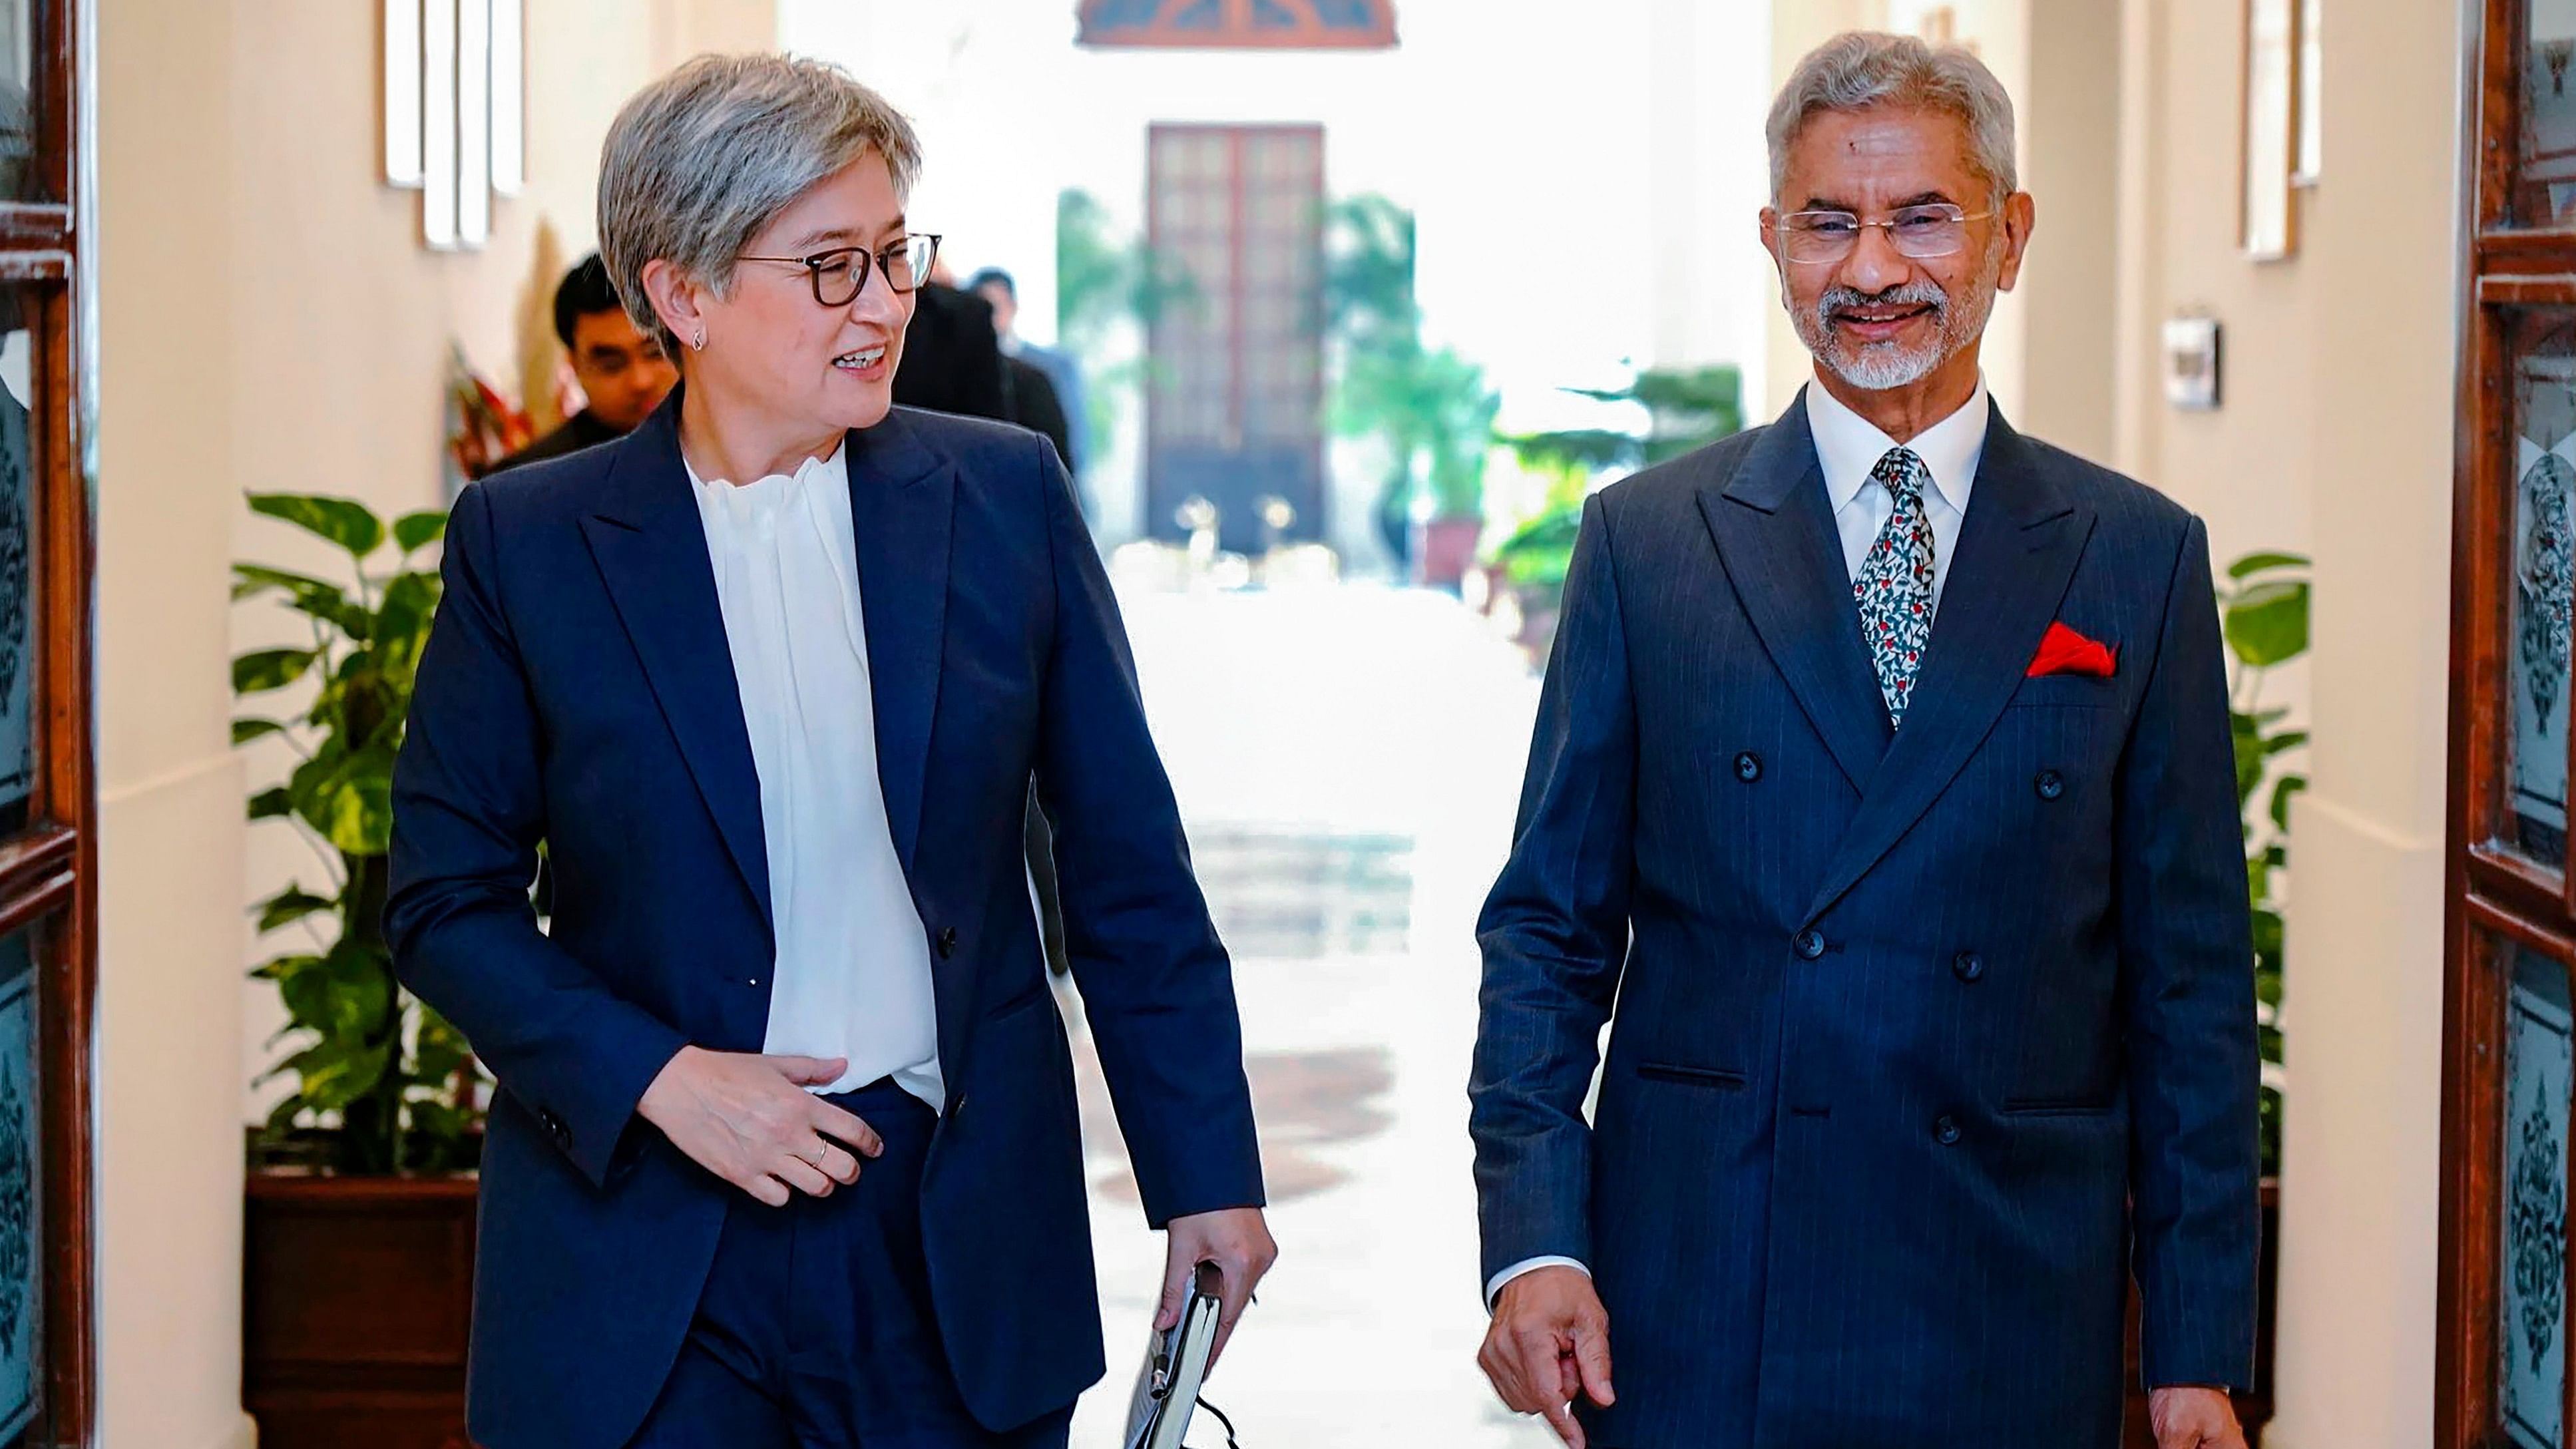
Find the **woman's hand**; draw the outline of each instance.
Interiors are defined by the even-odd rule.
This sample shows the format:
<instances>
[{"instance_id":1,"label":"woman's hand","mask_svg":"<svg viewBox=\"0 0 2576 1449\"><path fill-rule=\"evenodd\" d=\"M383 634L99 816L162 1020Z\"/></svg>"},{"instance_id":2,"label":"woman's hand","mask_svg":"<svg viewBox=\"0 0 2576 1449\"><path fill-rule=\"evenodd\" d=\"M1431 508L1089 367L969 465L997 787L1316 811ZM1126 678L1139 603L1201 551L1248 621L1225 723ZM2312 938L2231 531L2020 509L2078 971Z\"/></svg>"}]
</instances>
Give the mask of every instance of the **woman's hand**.
<instances>
[{"instance_id":1,"label":"woman's hand","mask_svg":"<svg viewBox=\"0 0 2576 1449\"><path fill-rule=\"evenodd\" d=\"M1177 1217L1168 1222L1166 1279L1156 1322L1157 1330L1169 1330L1181 1321L1184 1293L1199 1263L1215 1264L1221 1277L1219 1329L1210 1360L1211 1367L1223 1351L1258 1282L1275 1262L1278 1252L1259 1208L1235 1208Z\"/></svg>"},{"instance_id":2,"label":"woman's hand","mask_svg":"<svg viewBox=\"0 0 2576 1449\"><path fill-rule=\"evenodd\" d=\"M883 1142L863 1120L802 1090L834 1081L847 1069L845 1060L716 1052L686 1046L654 1077L636 1110L693 1161L768 1205L783 1206L795 1191L818 1197L858 1180L861 1158L882 1154Z\"/></svg>"}]
</instances>

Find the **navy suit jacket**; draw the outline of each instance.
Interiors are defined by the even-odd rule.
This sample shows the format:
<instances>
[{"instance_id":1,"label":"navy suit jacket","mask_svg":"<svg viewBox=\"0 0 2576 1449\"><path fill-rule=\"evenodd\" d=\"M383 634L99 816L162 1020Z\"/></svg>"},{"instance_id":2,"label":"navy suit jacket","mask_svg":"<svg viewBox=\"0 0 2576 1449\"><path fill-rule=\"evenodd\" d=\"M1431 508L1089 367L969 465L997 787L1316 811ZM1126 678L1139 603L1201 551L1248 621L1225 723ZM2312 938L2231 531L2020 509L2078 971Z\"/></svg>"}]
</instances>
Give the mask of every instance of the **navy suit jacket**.
<instances>
[{"instance_id":1,"label":"navy suit jacket","mask_svg":"<svg viewBox=\"0 0 2576 1449\"><path fill-rule=\"evenodd\" d=\"M468 1425L488 1449L614 1449L639 1425L676 1357L737 1190L704 1171L633 1114L641 1093L681 1045L754 1053L764 1044L774 949L758 788L703 531L677 445L678 394L630 438L469 486L452 511L438 612L395 777L389 934L402 980L463 1030L498 1080L482 1174ZM1103 1371L1072 1063L1049 990L1022 860L1023 814L1032 775L1056 825L1069 950L1151 1222L1263 1200L1228 962L1193 879L1173 798L1147 731L1128 648L1104 572L1046 441L1012 427L899 409L847 442L875 719L887 816L932 951L939 1051L949 1095L922 1182L926 1252L941 1333L967 1406L990 1427L1012 1426L1069 1402ZM551 936L539 933L527 898L539 839L547 841L555 890Z\"/></svg>"},{"instance_id":2,"label":"navy suit jacket","mask_svg":"<svg viewBox=\"0 0 2576 1449\"><path fill-rule=\"evenodd\" d=\"M2220 641L2202 525L2155 492L1992 423L1921 676L1902 730L1892 731L1863 644L1802 400L1775 423L1610 486L1586 505L1511 854L1480 923L1485 970L1471 1093L1485 1273L1549 1253L1590 1264L1608 1311L1619 1401L1591 1418L1594 1442L1619 1449L1958 1444L2105 1449L2119 1441L2124 1288L2133 1269L2144 1293L2144 1368L2151 1384L2244 1385L2251 1370L2257 1242L2257 1066L2249 926ZM2114 677L2024 677L2052 620L2117 647ZM1594 1118L1583 1105L1616 1007Z\"/></svg>"}]
</instances>

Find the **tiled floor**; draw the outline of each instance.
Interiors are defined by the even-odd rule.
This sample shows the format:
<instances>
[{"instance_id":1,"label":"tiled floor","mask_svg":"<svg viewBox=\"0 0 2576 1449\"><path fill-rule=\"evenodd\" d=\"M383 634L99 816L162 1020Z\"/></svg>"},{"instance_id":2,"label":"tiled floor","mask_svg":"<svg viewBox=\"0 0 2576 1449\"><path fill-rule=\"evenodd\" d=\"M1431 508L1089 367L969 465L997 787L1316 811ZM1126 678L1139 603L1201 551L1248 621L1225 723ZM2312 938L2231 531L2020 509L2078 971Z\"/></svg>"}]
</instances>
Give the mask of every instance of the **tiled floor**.
<instances>
[{"instance_id":1,"label":"tiled floor","mask_svg":"<svg viewBox=\"0 0 2576 1449\"><path fill-rule=\"evenodd\" d=\"M1207 1394L1234 1417L1245 1448L1418 1445L1447 1449L1542 1449L1553 1436L1499 1408L1472 1363L1482 1328L1463 1088L1475 1017L1474 913L1506 846L1537 687L1518 657L1450 599L1360 586L1317 592L1205 596L1138 594L1124 598L1151 715L1189 825L1202 881L1232 951L1281 1260ZM1112 1379L1084 1400L1074 1431L1077 1449L1111 1446L1161 1277L1162 1240L1144 1229L1104 1090L1077 1029Z\"/></svg>"}]
</instances>

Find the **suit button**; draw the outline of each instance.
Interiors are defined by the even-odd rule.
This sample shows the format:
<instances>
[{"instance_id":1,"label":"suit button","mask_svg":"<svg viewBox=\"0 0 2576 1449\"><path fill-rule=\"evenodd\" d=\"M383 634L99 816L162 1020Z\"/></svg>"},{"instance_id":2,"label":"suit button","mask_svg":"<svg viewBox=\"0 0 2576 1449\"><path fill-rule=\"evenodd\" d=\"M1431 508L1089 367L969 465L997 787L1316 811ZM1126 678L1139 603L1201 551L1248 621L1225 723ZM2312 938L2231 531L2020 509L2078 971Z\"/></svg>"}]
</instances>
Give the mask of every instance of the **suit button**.
<instances>
[{"instance_id":1,"label":"suit button","mask_svg":"<svg viewBox=\"0 0 2576 1449\"><path fill-rule=\"evenodd\" d=\"M1974 952L1961 952L1955 956L1953 963L1954 974L1960 982L1973 984L1982 978L1985 968L1981 957Z\"/></svg>"},{"instance_id":2,"label":"suit button","mask_svg":"<svg viewBox=\"0 0 2576 1449\"><path fill-rule=\"evenodd\" d=\"M1793 948L1799 957L1808 961L1818 960L1826 952L1826 941L1820 932L1811 928L1800 932L1793 938Z\"/></svg>"},{"instance_id":3,"label":"suit button","mask_svg":"<svg viewBox=\"0 0 2576 1449\"><path fill-rule=\"evenodd\" d=\"M1753 783L1761 778L1763 766L1760 756L1750 751L1738 753L1734 760L1734 771L1739 780L1746 783Z\"/></svg>"},{"instance_id":4,"label":"suit button","mask_svg":"<svg viewBox=\"0 0 2576 1449\"><path fill-rule=\"evenodd\" d=\"M561 1117L551 1109L541 1109L538 1115L540 1124L558 1146L569 1147L571 1135L568 1127Z\"/></svg>"},{"instance_id":5,"label":"suit button","mask_svg":"<svg viewBox=\"0 0 2576 1449\"><path fill-rule=\"evenodd\" d=\"M1945 1114L1936 1118L1933 1129L1935 1139L1942 1145L1949 1146L1957 1144L1961 1138L1961 1128L1951 1116Z\"/></svg>"},{"instance_id":6,"label":"suit button","mask_svg":"<svg viewBox=\"0 0 2576 1449\"><path fill-rule=\"evenodd\" d=\"M937 939L937 951L940 958L946 960L954 957L958 942L958 933L954 927L941 929Z\"/></svg>"},{"instance_id":7,"label":"suit button","mask_svg":"<svg viewBox=\"0 0 2576 1449\"><path fill-rule=\"evenodd\" d=\"M2064 793L2064 781L2059 772L2053 769L2043 769L2034 779L2034 789L2041 800L2052 801L2059 799Z\"/></svg>"},{"instance_id":8,"label":"suit button","mask_svg":"<svg viewBox=\"0 0 2576 1449\"><path fill-rule=\"evenodd\" d=\"M953 1123L961 1117L967 1101L966 1095L962 1091L950 1105L948 1113L948 1120Z\"/></svg>"}]
</instances>

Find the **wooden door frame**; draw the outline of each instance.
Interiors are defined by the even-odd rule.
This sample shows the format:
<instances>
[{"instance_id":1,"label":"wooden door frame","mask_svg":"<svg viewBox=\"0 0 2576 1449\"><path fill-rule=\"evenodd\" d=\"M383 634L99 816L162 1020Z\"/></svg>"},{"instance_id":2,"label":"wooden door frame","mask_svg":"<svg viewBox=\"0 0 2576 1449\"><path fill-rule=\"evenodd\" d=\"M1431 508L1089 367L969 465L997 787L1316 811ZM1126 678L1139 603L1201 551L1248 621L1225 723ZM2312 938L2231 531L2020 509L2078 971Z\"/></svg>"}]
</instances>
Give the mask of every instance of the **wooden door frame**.
<instances>
[{"instance_id":1,"label":"wooden door frame","mask_svg":"<svg viewBox=\"0 0 2576 1449\"><path fill-rule=\"evenodd\" d=\"M42 1163L44 1385L51 1442L65 1449L91 1444L97 1429L94 1072L97 916L96 794L93 751L95 547L88 436L98 386L91 325L94 138L87 111L94 84L87 62L95 21L94 0L39 0L33 59L38 74L36 172L49 201L0 204L0 281L27 285L35 401L29 417L30 536L36 587L30 600L38 643L29 720L39 756L26 829L0 845L0 935L43 921L36 946Z\"/></svg>"},{"instance_id":2,"label":"wooden door frame","mask_svg":"<svg viewBox=\"0 0 2576 1449\"><path fill-rule=\"evenodd\" d=\"M2576 869L2549 870L2495 847L2507 761L2511 570L2516 499L2513 308L2576 308L2576 226L2516 227L2513 215L2520 150L2521 33L2527 0L2462 0L2464 73L2460 212L2462 247L2457 368L2444 935L2445 955L2439 1287L2436 1331L2435 1440L2440 1449L2483 1449L2496 1443L2500 1224L2508 974L2488 968L2482 943L2490 939L2576 964ZM2576 1428L2576 1372L2570 1372L2562 1426Z\"/></svg>"}]
</instances>

